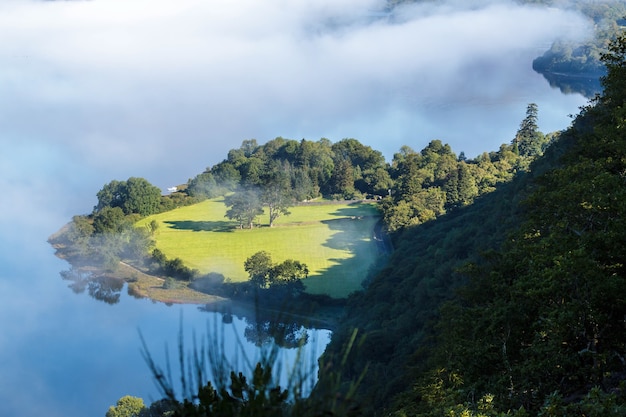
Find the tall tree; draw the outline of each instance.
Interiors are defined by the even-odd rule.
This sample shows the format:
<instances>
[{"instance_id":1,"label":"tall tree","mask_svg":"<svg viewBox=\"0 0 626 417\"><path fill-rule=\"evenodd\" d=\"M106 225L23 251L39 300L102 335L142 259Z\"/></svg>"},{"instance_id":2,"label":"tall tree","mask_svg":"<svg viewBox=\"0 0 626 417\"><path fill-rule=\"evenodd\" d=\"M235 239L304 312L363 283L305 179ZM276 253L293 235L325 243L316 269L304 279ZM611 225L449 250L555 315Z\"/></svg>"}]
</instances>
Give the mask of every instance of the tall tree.
<instances>
[{"instance_id":1,"label":"tall tree","mask_svg":"<svg viewBox=\"0 0 626 417\"><path fill-rule=\"evenodd\" d=\"M381 152L373 149L369 146L364 145L355 139L350 138L348 139L344 139L332 145L332 149L335 154L336 160L349 160L351 165L355 167L359 166L361 170L367 170L385 166L384 157Z\"/></svg>"},{"instance_id":2,"label":"tall tree","mask_svg":"<svg viewBox=\"0 0 626 417\"><path fill-rule=\"evenodd\" d=\"M253 155L258 148L259 147L256 139L251 139L247 140L243 140L241 145L240 148L243 152L245 156L246 157L250 158L249 157Z\"/></svg>"},{"instance_id":3,"label":"tall tree","mask_svg":"<svg viewBox=\"0 0 626 417\"><path fill-rule=\"evenodd\" d=\"M393 182L387 168L379 167L375 169L370 169L363 172L363 179L357 184L357 188L362 192L380 196L384 196L388 195L388 190L393 187ZM363 185L359 184L363 182Z\"/></svg>"},{"instance_id":4,"label":"tall tree","mask_svg":"<svg viewBox=\"0 0 626 417\"><path fill-rule=\"evenodd\" d=\"M244 269L249 275L250 281L257 287L261 289L265 289L269 287L270 283L270 272L272 268L272 262L271 255L265 251L260 251L247 258L244 264Z\"/></svg>"},{"instance_id":5,"label":"tall tree","mask_svg":"<svg viewBox=\"0 0 626 417\"><path fill-rule=\"evenodd\" d=\"M513 142L513 144L517 149L521 157L537 157L543 153L544 142L545 136L539 131L537 123L538 117L538 107L534 102L527 105L526 116L521 123Z\"/></svg>"},{"instance_id":6,"label":"tall tree","mask_svg":"<svg viewBox=\"0 0 626 417\"><path fill-rule=\"evenodd\" d=\"M469 205L478 194L478 188L475 179L470 170L468 164L463 161L458 163L458 204L462 206Z\"/></svg>"},{"instance_id":7,"label":"tall tree","mask_svg":"<svg viewBox=\"0 0 626 417\"><path fill-rule=\"evenodd\" d=\"M289 207L293 205L294 201L289 174L277 164L268 164L262 177L261 198L262 203L268 207L269 211L269 226L273 227L275 220L281 216L290 214Z\"/></svg>"},{"instance_id":8,"label":"tall tree","mask_svg":"<svg viewBox=\"0 0 626 417\"><path fill-rule=\"evenodd\" d=\"M348 199L353 197L354 191L354 168L349 159L340 159L335 162L333 174L331 181L332 183L332 192Z\"/></svg>"},{"instance_id":9,"label":"tall tree","mask_svg":"<svg viewBox=\"0 0 626 417\"><path fill-rule=\"evenodd\" d=\"M251 229L253 228L255 219L264 212L261 201L259 197L259 193L255 190L247 189L225 197L225 203L228 208L225 217L239 222L239 227L243 228L245 225Z\"/></svg>"},{"instance_id":10,"label":"tall tree","mask_svg":"<svg viewBox=\"0 0 626 417\"><path fill-rule=\"evenodd\" d=\"M93 216L93 228L96 233L121 233L124 229L129 227L130 222L126 220L123 210L119 207L104 207Z\"/></svg>"},{"instance_id":11,"label":"tall tree","mask_svg":"<svg viewBox=\"0 0 626 417\"><path fill-rule=\"evenodd\" d=\"M189 180L188 183L187 193L192 197L207 198L213 198L218 196L222 189L218 185L213 175L210 170L206 170L206 171Z\"/></svg>"},{"instance_id":12,"label":"tall tree","mask_svg":"<svg viewBox=\"0 0 626 417\"><path fill-rule=\"evenodd\" d=\"M218 164L212 167L211 171L218 185L223 188L227 190L235 190L241 181L241 173L237 169L233 163L227 161L223 161Z\"/></svg>"}]
</instances>

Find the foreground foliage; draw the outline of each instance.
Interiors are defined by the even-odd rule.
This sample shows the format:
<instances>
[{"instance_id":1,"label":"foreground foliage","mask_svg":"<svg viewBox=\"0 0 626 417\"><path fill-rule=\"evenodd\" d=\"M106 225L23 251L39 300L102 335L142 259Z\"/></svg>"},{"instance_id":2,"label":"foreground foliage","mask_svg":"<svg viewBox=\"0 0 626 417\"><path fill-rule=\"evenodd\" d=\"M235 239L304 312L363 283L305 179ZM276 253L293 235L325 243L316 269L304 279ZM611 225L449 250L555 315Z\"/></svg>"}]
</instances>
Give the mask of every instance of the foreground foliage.
<instances>
[{"instance_id":1,"label":"foreground foliage","mask_svg":"<svg viewBox=\"0 0 626 417\"><path fill-rule=\"evenodd\" d=\"M344 390L339 389L342 382L341 371L345 364L347 355L351 350L359 347L362 340L354 331L344 349L343 359L339 362L330 363L322 361L319 365L319 371L327 376L324 383L311 392L316 377L314 373L316 366L308 367L305 358L299 355L289 373L284 387L280 385L280 369L285 365L279 358L276 344L261 350L261 356L255 366L249 365L247 371L236 372L231 362L233 352L226 352L220 343L219 331L214 328L213 335L208 337L208 346L194 347L193 352L185 352L182 341L184 336L179 332L179 348L180 384L174 384L168 362L166 371L154 362L143 339L143 354L163 398L145 407L142 399L129 396L120 397L116 406L109 407L106 417L280 417L305 417L322 416L355 417L362 415L362 409L353 397L360 380L351 381ZM245 351L239 345L239 354L243 356L245 363L250 363Z\"/></svg>"}]
</instances>

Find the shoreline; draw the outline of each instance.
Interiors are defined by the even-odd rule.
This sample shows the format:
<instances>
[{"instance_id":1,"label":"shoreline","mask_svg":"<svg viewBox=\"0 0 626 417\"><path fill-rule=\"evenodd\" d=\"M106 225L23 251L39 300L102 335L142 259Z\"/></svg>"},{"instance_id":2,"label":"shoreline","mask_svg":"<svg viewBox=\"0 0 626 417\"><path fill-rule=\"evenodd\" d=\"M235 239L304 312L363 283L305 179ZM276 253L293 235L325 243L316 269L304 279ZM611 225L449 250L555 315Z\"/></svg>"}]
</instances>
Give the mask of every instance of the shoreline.
<instances>
[{"instance_id":1,"label":"shoreline","mask_svg":"<svg viewBox=\"0 0 626 417\"><path fill-rule=\"evenodd\" d=\"M272 308L262 307L253 301L237 300L201 292L188 287L188 283L180 283L179 288L163 288L164 278L148 274L128 263L120 260L118 268L115 272L103 272L99 275L125 283L127 287L128 294L136 298L148 299L156 303L163 303L167 305L181 304L196 305L203 311L221 313L227 316L232 315L242 318L252 318L256 320L260 317L267 320L288 321L299 322L304 328L314 328L335 331L343 311L343 306L318 306L315 314L307 315L300 312L287 312ZM78 267L93 272L98 270L88 266Z\"/></svg>"},{"instance_id":2,"label":"shoreline","mask_svg":"<svg viewBox=\"0 0 626 417\"><path fill-rule=\"evenodd\" d=\"M125 276L119 276L118 279L123 280L127 283L129 294L149 299L155 302L161 302L167 304L195 304L201 306L200 308L207 311L234 315L240 317L257 317L261 314L273 316L277 319L293 319L302 323L306 327L315 327L335 331L338 320L343 311L343 307L331 306L318 306L318 313L311 316L300 313L286 312L271 308L260 307L257 303L250 301L236 300L209 294L194 290L183 284L177 289L162 289L163 278L147 274L124 262L120 262L121 269L126 271Z\"/></svg>"},{"instance_id":3,"label":"shoreline","mask_svg":"<svg viewBox=\"0 0 626 417\"><path fill-rule=\"evenodd\" d=\"M107 271L88 262L81 262L71 250L71 246L64 236L69 228L69 222L49 237L48 241L55 251L55 256L68 262L72 268L85 273L93 279L108 278L126 284L128 294L136 298L146 298L153 302L163 303L167 305L180 304L190 304L197 305L203 310L233 315L240 317L269 319L280 321L286 320L299 323L308 328L320 328L334 331L337 327L344 310L343 302L327 304L311 301L312 315L305 312L286 312L276 308L260 306L255 300L239 299L234 299L202 292L190 287L188 282L176 281L174 287L164 288L165 278L157 275L153 275L136 266L129 260L120 260L114 271Z\"/></svg>"},{"instance_id":4,"label":"shoreline","mask_svg":"<svg viewBox=\"0 0 626 417\"><path fill-rule=\"evenodd\" d=\"M200 292L189 288L186 284L182 284L177 288L163 288L164 278L148 274L127 263L120 261L120 265L118 270L113 277L125 281L128 286L128 291L130 295L143 298L147 298L155 302L161 302L167 304L206 304L219 303L230 300L225 298Z\"/></svg>"}]
</instances>

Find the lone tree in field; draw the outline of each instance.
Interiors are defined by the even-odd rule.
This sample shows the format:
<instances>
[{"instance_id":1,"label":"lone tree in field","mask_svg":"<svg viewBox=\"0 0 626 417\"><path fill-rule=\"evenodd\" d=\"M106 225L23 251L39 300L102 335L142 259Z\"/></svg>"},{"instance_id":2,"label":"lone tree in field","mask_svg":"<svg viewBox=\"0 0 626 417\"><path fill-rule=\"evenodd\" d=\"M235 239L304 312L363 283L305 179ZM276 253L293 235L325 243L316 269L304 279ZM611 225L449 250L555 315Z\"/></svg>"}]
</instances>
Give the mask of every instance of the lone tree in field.
<instances>
[{"instance_id":1,"label":"lone tree in field","mask_svg":"<svg viewBox=\"0 0 626 417\"><path fill-rule=\"evenodd\" d=\"M256 286L262 289L268 288L270 284L270 272L272 268L272 262L270 254L265 251L261 251L256 253L247 259L244 264L244 270L249 273L250 280Z\"/></svg>"},{"instance_id":2,"label":"lone tree in field","mask_svg":"<svg viewBox=\"0 0 626 417\"><path fill-rule=\"evenodd\" d=\"M265 251L261 251L254 254L245 261L244 268L249 275L251 282L260 289L265 290L272 289L275 294L283 297L296 298L304 291L304 285L302 279L307 278L309 273L307 265L299 261L288 259L279 264L273 264L270 254Z\"/></svg>"},{"instance_id":3,"label":"lone tree in field","mask_svg":"<svg viewBox=\"0 0 626 417\"><path fill-rule=\"evenodd\" d=\"M239 222L239 227L242 228L246 225L251 229L253 228L254 221L256 217L264 213L261 201L257 192L253 190L248 189L246 190L237 192L229 196L225 197L225 203L228 208L225 217Z\"/></svg>"},{"instance_id":4,"label":"lone tree in field","mask_svg":"<svg viewBox=\"0 0 626 417\"><path fill-rule=\"evenodd\" d=\"M294 199L290 179L287 173L278 166L268 168L266 175L262 177L262 188L261 199L262 203L268 207L269 211L269 226L272 227L276 219L282 215L290 215L289 207L293 205Z\"/></svg>"}]
</instances>

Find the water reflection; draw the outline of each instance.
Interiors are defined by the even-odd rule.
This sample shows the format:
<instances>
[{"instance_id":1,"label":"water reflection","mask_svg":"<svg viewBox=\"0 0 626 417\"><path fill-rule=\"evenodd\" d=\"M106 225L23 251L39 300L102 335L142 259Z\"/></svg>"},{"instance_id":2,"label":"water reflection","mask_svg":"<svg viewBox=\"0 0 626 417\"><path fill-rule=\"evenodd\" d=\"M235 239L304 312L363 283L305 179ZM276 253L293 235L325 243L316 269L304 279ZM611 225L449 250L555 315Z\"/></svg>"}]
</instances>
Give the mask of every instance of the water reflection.
<instances>
[{"instance_id":1,"label":"water reflection","mask_svg":"<svg viewBox=\"0 0 626 417\"><path fill-rule=\"evenodd\" d=\"M121 292L124 286L124 281L119 279L87 270L71 267L70 269L60 272L62 279L71 282L68 286L75 294L82 294L87 290L88 294L95 299L111 305L117 304L120 299Z\"/></svg>"},{"instance_id":2,"label":"water reflection","mask_svg":"<svg viewBox=\"0 0 626 417\"><path fill-rule=\"evenodd\" d=\"M551 73L541 73L548 82L552 88L557 88L564 94L580 94L589 99L594 97L602 92L602 86L600 80L602 74L578 75Z\"/></svg>"},{"instance_id":3,"label":"water reflection","mask_svg":"<svg viewBox=\"0 0 626 417\"><path fill-rule=\"evenodd\" d=\"M295 321L287 322L282 322L271 320L254 320L246 317L247 326L244 331L244 335L247 340L258 347L272 343L284 348L297 348L304 345L308 342L309 336L308 331L299 323Z\"/></svg>"},{"instance_id":4,"label":"water reflection","mask_svg":"<svg viewBox=\"0 0 626 417\"><path fill-rule=\"evenodd\" d=\"M296 316L270 310L264 310L255 305L255 306L227 301L212 305L204 305L197 308L201 311L221 314L223 324L232 324L234 310L237 316L247 324L242 334L248 342L258 347L273 345L283 348L290 349L300 348L309 342L310 336L311 320L302 316ZM93 298L110 305L118 304L126 281L90 269L72 266L68 269L60 272L62 279L69 282L68 287L76 294L86 293ZM136 298L142 298L128 287L128 294ZM223 279L218 279L216 284L223 283Z\"/></svg>"},{"instance_id":5,"label":"water reflection","mask_svg":"<svg viewBox=\"0 0 626 417\"><path fill-rule=\"evenodd\" d=\"M283 311L278 312L261 308L258 304L253 305L232 301L225 304L200 306L199 310L221 314L223 323L228 324L232 322L234 317L244 321L246 326L242 333L246 341L260 348L270 346L275 346L286 349L294 349L303 347L310 341L311 333L329 326L314 326L312 319L304 316L290 314Z\"/></svg>"}]
</instances>

